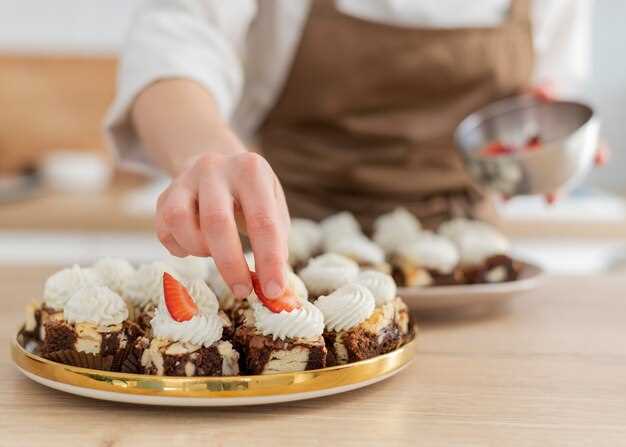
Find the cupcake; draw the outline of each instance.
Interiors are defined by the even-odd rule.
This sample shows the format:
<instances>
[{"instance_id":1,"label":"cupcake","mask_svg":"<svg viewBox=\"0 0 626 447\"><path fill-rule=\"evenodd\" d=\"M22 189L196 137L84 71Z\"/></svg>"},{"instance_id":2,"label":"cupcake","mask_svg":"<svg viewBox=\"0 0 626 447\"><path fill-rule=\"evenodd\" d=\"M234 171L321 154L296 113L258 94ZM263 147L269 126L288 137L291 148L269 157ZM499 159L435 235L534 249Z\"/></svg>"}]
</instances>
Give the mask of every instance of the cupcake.
<instances>
[{"instance_id":1,"label":"cupcake","mask_svg":"<svg viewBox=\"0 0 626 447\"><path fill-rule=\"evenodd\" d=\"M404 208L398 208L392 212L379 216L374 222L374 228L373 239L376 244L382 248L388 257L395 255L400 247L415 239L421 230L421 226L417 218Z\"/></svg>"},{"instance_id":2,"label":"cupcake","mask_svg":"<svg viewBox=\"0 0 626 447\"><path fill-rule=\"evenodd\" d=\"M263 296L256 274L252 273L255 292L248 297L250 308L245 311L243 324L236 329L235 342L243 354L242 369L249 374L270 374L284 372L318 369L326 366L326 347L322 335L324 326L322 313L304 297L298 297L292 289L287 289L282 297L275 299L268 299Z\"/></svg>"},{"instance_id":3,"label":"cupcake","mask_svg":"<svg viewBox=\"0 0 626 447\"><path fill-rule=\"evenodd\" d=\"M169 273L164 271L162 281L163 287L160 302L150 323L152 329L151 335L139 338L123 367L125 372L138 372L151 375L168 376L223 376L238 375L239 354L230 342L222 339L224 322L218 313L218 304L215 296L202 281L194 282L189 291Z\"/></svg>"},{"instance_id":4,"label":"cupcake","mask_svg":"<svg viewBox=\"0 0 626 447\"><path fill-rule=\"evenodd\" d=\"M167 273L180 281L180 275L175 271L173 267L163 262L158 261L148 264L141 265L128 281L127 285L122 296L128 301L129 305L130 318L138 323L141 328L148 331L150 327L149 321L153 318L157 306L161 299L163 286L162 282L163 274Z\"/></svg>"},{"instance_id":5,"label":"cupcake","mask_svg":"<svg viewBox=\"0 0 626 447\"><path fill-rule=\"evenodd\" d=\"M430 232L421 232L416 239L399 247L396 253L391 259L393 267L392 274L397 284L403 287L419 287L439 285L451 285L463 283L463 275L461 270L457 268L459 261L459 253L454 244L446 238Z\"/></svg>"},{"instance_id":6,"label":"cupcake","mask_svg":"<svg viewBox=\"0 0 626 447\"><path fill-rule=\"evenodd\" d=\"M288 237L288 258L289 264L292 268L296 272L306 265L307 261L311 258L321 253L322 245L322 231L320 225L313 221L308 219L293 218L291 221Z\"/></svg>"},{"instance_id":7,"label":"cupcake","mask_svg":"<svg viewBox=\"0 0 626 447\"><path fill-rule=\"evenodd\" d=\"M299 272L299 276L304 283L308 292L310 301L315 301L318 297L332 293L340 287L350 282L355 280L359 272L359 267L356 262L344 256L332 253L328 253L317 257L310 260L307 266Z\"/></svg>"},{"instance_id":8,"label":"cupcake","mask_svg":"<svg viewBox=\"0 0 626 447\"><path fill-rule=\"evenodd\" d=\"M63 320L63 311L66 304L73 295L75 293L83 287L95 285L103 285L102 278L92 269L84 268L74 265L73 267L61 270L55 273L46 280L43 293L43 303L35 302L26 307L26 312L25 325L23 330L24 336L41 341L45 340L45 323L49 321L59 321Z\"/></svg>"},{"instance_id":9,"label":"cupcake","mask_svg":"<svg viewBox=\"0 0 626 447\"><path fill-rule=\"evenodd\" d=\"M377 311L384 316L389 316L392 312L387 308L393 308L393 323L397 327L400 337L398 345L402 345L412 338L414 329L411 322L410 313L406 304L397 294L397 288L396 284L391 276L377 271L366 270L359 273L355 283L366 287L373 295L375 302L375 312ZM383 322L383 326L391 324ZM395 331L389 331L390 334Z\"/></svg>"},{"instance_id":10,"label":"cupcake","mask_svg":"<svg viewBox=\"0 0 626 447\"><path fill-rule=\"evenodd\" d=\"M77 290L65 304L62 317L57 319L50 319L44 323L45 337L40 348L43 357L70 365L104 370L119 371L122 363L134 341L142 332L137 325L128 320L128 309L124 300L116 293L104 285L87 285Z\"/></svg>"},{"instance_id":11,"label":"cupcake","mask_svg":"<svg viewBox=\"0 0 626 447\"><path fill-rule=\"evenodd\" d=\"M439 233L446 236L456 245L460 257L459 261L465 282L472 284L481 283L494 283L517 280L521 271L521 265L510 257L511 246L507 238L494 227L486 223L464 219L455 219L440 226Z\"/></svg>"},{"instance_id":12,"label":"cupcake","mask_svg":"<svg viewBox=\"0 0 626 447\"><path fill-rule=\"evenodd\" d=\"M377 307L375 298L368 288L355 282L343 286L329 295L322 296L315 301L315 306L320 309L324 317L325 326L324 337L328 351L327 364L329 366L354 362L374 357L391 351L397 348L401 342L401 338L398 326L395 322L395 309L393 303L388 303Z\"/></svg>"}]
</instances>

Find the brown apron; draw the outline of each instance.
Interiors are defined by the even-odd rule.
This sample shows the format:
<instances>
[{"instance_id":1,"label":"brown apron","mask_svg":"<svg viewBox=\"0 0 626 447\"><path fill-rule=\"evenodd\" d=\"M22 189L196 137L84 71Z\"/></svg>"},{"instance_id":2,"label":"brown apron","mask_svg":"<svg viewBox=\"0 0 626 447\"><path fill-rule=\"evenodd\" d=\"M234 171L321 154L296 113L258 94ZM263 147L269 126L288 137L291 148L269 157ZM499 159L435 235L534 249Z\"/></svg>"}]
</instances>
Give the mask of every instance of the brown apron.
<instances>
[{"instance_id":1,"label":"brown apron","mask_svg":"<svg viewBox=\"0 0 626 447\"><path fill-rule=\"evenodd\" d=\"M337 211L350 210L367 228L375 217L399 206L405 206L430 226L454 215L470 215L481 197L472 186L454 149L452 137L455 127L468 113L498 98L513 94L529 84L532 71L533 51L529 7L530 0L513 0L507 17L500 26L484 28L420 29L380 24L346 15L337 10L333 0L312 0L312 8L284 90L260 130L260 146L284 186L292 216L320 219Z\"/></svg>"}]
</instances>

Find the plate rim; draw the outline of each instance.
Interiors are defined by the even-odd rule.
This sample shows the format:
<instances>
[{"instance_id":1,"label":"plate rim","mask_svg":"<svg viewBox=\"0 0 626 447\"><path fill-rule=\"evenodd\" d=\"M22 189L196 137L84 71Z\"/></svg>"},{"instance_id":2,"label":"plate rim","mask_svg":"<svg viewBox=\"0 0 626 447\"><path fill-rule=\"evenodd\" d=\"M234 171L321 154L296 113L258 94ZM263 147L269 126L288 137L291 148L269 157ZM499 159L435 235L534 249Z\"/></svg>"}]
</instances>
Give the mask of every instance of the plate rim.
<instances>
[{"instance_id":1,"label":"plate rim","mask_svg":"<svg viewBox=\"0 0 626 447\"><path fill-rule=\"evenodd\" d=\"M409 365L416 355L417 335L408 343L389 353L358 362L315 370L262 375L211 377L171 377L103 371L66 365L45 359L26 350L19 342L17 333L10 342L13 364L30 379L49 387L88 397L134 403L148 403L140 400L154 400L156 405L176 405L177 400L186 405L183 401L191 399L215 403L205 405L246 405L250 402L265 403L304 399L345 392L368 385L392 376ZM76 388L74 392L63 389L53 384L67 385ZM115 394L133 398L110 399L107 395ZM42 380L34 379L32 375Z\"/></svg>"},{"instance_id":2,"label":"plate rim","mask_svg":"<svg viewBox=\"0 0 626 447\"><path fill-rule=\"evenodd\" d=\"M540 266L529 261L518 259L514 259L518 262L521 263L524 269L529 272L526 276L516 280L496 283L480 284L468 284L441 286L423 287L398 287L398 295L405 299L409 300L415 298L425 299L430 297L447 296L454 294L462 295L471 294L493 294L508 293L512 291L522 291L531 289L536 287L538 283L545 277L545 270Z\"/></svg>"}]
</instances>

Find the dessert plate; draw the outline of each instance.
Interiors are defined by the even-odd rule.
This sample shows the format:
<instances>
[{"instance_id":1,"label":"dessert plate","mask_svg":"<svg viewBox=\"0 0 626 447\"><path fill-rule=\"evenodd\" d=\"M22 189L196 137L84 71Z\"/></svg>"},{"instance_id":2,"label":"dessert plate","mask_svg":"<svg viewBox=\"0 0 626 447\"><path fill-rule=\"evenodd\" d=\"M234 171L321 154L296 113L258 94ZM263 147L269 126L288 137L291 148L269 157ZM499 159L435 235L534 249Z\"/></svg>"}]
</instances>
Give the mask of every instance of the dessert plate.
<instances>
[{"instance_id":1,"label":"dessert plate","mask_svg":"<svg viewBox=\"0 0 626 447\"><path fill-rule=\"evenodd\" d=\"M403 298L410 309L414 311L433 311L471 306L498 304L532 290L538 287L543 277L543 270L537 265L523 261L519 261L523 266L519 279L513 281L498 283L427 287L417 288L398 288L398 295Z\"/></svg>"},{"instance_id":2,"label":"dessert plate","mask_svg":"<svg viewBox=\"0 0 626 447\"><path fill-rule=\"evenodd\" d=\"M345 392L364 387L384 380L398 373L410 363L416 352L416 339L390 353L355 363L316 370L265 375L222 377L166 377L109 372L69 366L48 360L29 352L18 334L11 343L12 359L19 370L30 379L50 388L81 396L104 400L136 404L155 405L213 407L269 404L316 398Z\"/></svg>"}]
</instances>

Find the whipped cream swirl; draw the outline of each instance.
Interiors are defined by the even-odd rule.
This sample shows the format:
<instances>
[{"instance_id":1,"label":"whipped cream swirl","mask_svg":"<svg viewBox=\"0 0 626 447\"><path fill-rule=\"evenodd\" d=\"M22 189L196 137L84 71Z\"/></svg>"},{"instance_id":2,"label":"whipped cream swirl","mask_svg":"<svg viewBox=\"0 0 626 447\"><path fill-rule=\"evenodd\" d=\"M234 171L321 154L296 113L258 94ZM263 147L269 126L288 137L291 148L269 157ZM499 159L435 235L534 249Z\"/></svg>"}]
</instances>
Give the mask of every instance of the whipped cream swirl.
<instances>
[{"instance_id":1,"label":"whipped cream swirl","mask_svg":"<svg viewBox=\"0 0 626 447\"><path fill-rule=\"evenodd\" d=\"M43 298L46 305L51 308L59 310L63 310L66 304L73 295L79 290L87 286L94 285L103 285L103 281L93 269L82 268L75 264L72 268L64 269L55 273L46 280L44 287Z\"/></svg>"},{"instance_id":2,"label":"whipped cream swirl","mask_svg":"<svg viewBox=\"0 0 626 447\"><path fill-rule=\"evenodd\" d=\"M128 282L135 272L134 268L126 259L112 258L102 258L93 265L93 269L100 277L106 286L123 297Z\"/></svg>"},{"instance_id":3,"label":"whipped cream swirl","mask_svg":"<svg viewBox=\"0 0 626 447\"><path fill-rule=\"evenodd\" d=\"M454 244L444 237L436 235L430 232L422 232L417 239L399 248L398 253L404 260L412 265L436 271L443 274L450 273L457 265L459 261L459 254L457 249Z\"/></svg>"},{"instance_id":4,"label":"whipped cream swirl","mask_svg":"<svg viewBox=\"0 0 626 447\"><path fill-rule=\"evenodd\" d=\"M64 311L64 317L66 321L73 323L91 323L100 326L118 325L128 318L128 309L123 299L116 293L107 287L100 285L89 285L78 290L67 302Z\"/></svg>"},{"instance_id":5,"label":"whipped cream swirl","mask_svg":"<svg viewBox=\"0 0 626 447\"><path fill-rule=\"evenodd\" d=\"M349 235L341 237L337 237L328 241L325 245L326 252L339 254L347 257L359 263L378 264L383 263L385 259L384 251L377 245L362 235Z\"/></svg>"},{"instance_id":6,"label":"whipped cream swirl","mask_svg":"<svg viewBox=\"0 0 626 447\"><path fill-rule=\"evenodd\" d=\"M154 317L151 321L152 330L155 337L163 338L172 341L191 343L195 345L208 347L221 339L223 331L223 320L216 314L205 314L201 313L186 321L180 322L173 320L165 306L158 306Z\"/></svg>"},{"instance_id":7,"label":"whipped cream swirl","mask_svg":"<svg viewBox=\"0 0 626 447\"><path fill-rule=\"evenodd\" d=\"M288 241L289 261L292 265L296 263L306 261L321 248L322 240L322 231L320 226L315 222L311 220L294 218L291 221L288 237Z\"/></svg>"},{"instance_id":8,"label":"whipped cream swirl","mask_svg":"<svg viewBox=\"0 0 626 447\"><path fill-rule=\"evenodd\" d=\"M189 293L192 297L202 313L210 314L219 312L219 303L215 294L204 281L200 279L196 279L191 282L188 289Z\"/></svg>"},{"instance_id":9,"label":"whipped cream swirl","mask_svg":"<svg viewBox=\"0 0 626 447\"><path fill-rule=\"evenodd\" d=\"M421 226L417 218L411 213L403 208L398 208L392 212L385 214L377 218L374 223L374 230L373 241L377 244L388 254L395 253L399 247L414 239L421 230Z\"/></svg>"},{"instance_id":10,"label":"whipped cream swirl","mask_svg":"<svg viewBox=\"0 0 626 447\"><path fill-rule=\"evenodd\" d=\"M397 291L397 287L393 278L389 275L378 271L370 270L360 272L355 282L367 288L372 294L375 300L376 307L381 306L395 299Z\"/></svg>"},{"instance_id":11,"label":"whipped cream swirl","mask_svg":"<svg viewBox=\"0 0 626 447\"><path fill-rule=\"evenodd\" d=\"M296 296L302 300L308 300L308 291L304 283L301 278L291 271L286 272L287 278L287 284L288 288L292 290Z\"/></svg>"},{"instance_id":12,"label":"whipped cream swirl","mask_svg":"<svg viewBox=\"0 0 626 447\"><path fill-rule=\"evenodd\" d=\"M340 255L328 253L320 256L311 260L307 266L298 273L300 277L311 295L320 295L329 293L352 281L357 277L359 270L358 264L350 259Z\"/></svg>"},{"instance_id":13,"label":"whipped cream swirl","mask_svg":"<svg viewBox=\"0 0 626 447\"><path fill-rule=\"evenodd\" d=\"M129 280L126 290L125 296L134 306L142 307L149 303L157 305L162 297L163 289L163 273L167 272L180 281L179 274L169 265L163 262L157 262L141 265Z\"/></svg>"},{"instance_id":14,"label":"whipped cream swirl","mask_svg":"<svg viewBox=\"0 0 626 447\"><path fill-rule=\"evenodd\" d=\"M321 311L324 317L326 328L332 331L343 331L351 329L369 318L372 314L375 308L375 299L369 289L364 286L355 283L351 283L344 286L329 295L323 296L316 300L315 304Z\"/></svg>"},{"instance_id":15,"label":"whipped cream swirl","mask_svg":"<svg viewBox=\"0 0 626 447\"><path fill-rule=\"evenodd\" d=\"M324 321L323 316L319 309L304 299L300 298L301 308L293 310L289 312L283 311L279 313L275 313L266 308L259 300L253 292L247 299L253 311L255 326L263 335L270 336L274 339L299 338L313 338L318 337L323 333L324 325Z\"/></svg>"}]
</instances>

